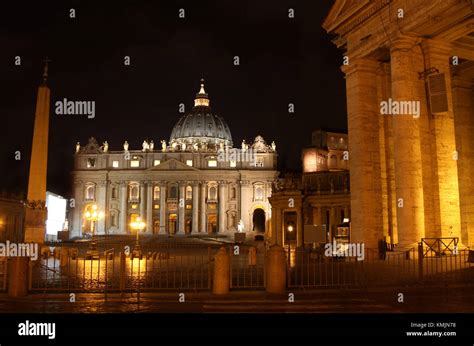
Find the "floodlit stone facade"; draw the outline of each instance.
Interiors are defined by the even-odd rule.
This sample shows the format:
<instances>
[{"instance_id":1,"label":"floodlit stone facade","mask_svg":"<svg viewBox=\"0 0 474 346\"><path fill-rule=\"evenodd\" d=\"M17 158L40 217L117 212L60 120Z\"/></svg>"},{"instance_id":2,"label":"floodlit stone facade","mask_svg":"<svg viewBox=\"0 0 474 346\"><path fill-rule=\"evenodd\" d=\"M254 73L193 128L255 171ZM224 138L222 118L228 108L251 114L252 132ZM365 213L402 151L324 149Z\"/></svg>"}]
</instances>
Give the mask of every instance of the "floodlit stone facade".
<instances>
[{"instance_id":1,"label":"floodlit stone facade","mask_svg":"<svg viewBox=\"0 0 474 346\"><path fill-rule=\"evenodd\" d=\"M162 234L231 233L238 230L251 233L268 232L271 226L271 209L268 199L272 192L272 184L278 174L276 170L277 156L275 142L268 145L260 135L251 143L243 142L240 148L234 148L230 130L223 118L212 113L208 96L201 83L201 90L197 93L193 110L179 119L168 142L162 140L156 147L153 141L144 141L141 150L131 150L126 140L122 150L110 151L106 141L101 147L93 137L86 146L76 145L75 166L73 174L75 207L73 213L70 236L79 237L91 230L91 221L84 217L84 212L94 204L105 214L103 218L96 221L96 234L131 234L130 224L138 217L146 223L145 234Z\"/></svg>"},{"instance_id":2,"label":"floodlit stone facade","mask_svg":"<svg viewBox=\"0 0 474 346\"><path fill-rule=\"evenodd\" d=\"M348 129L350 146L351 224L353 242L364 242L370 247L375 247L378 241L387 236L400 248L412 247L423 238L457 237L463 245L474 245L474 181L470 177L474 167L474 140L472 135L474 127L473 101L474 55L474 8L471 1L457 0L446 1L400 0L351 1L337 0L323 23L325 30L334 37L333 42L344 51L341 61L346 80L348 117Z\"/></svg>"}]
</instances>

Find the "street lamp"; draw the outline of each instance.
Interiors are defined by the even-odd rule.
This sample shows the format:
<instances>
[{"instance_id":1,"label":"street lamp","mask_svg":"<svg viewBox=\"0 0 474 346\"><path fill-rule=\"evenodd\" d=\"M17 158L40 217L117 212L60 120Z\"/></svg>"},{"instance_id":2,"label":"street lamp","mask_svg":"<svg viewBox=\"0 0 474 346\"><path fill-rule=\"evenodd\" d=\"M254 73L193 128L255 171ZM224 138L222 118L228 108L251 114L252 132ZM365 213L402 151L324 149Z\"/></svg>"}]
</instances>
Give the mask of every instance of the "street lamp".
<instances>
[{"instance_id":1,"label":"street lamp","mask_svg":"<svg viewBox=\"0 0 474 346\"><path fill-rule=\"evenodd\" d=\"M141 253L139 241L139 232L145 228L146 224L142 222L140 217L137 217L130 225L132 229L136 231L136 243L134 249L132 253L132 257L136 257L134 256L140 257Z\"/></svg>"},{"instance_id":2,"label":"street lamp","mask_svg":"<svg viewBox=\"0 0 474 346\"><path fill-rule=\"evenodd\" d=\"M86 219L87 220L91 222L91 233L92 239L90 245L90 247L88 253L92 254L96 254L97 253L97 249L95 235L95 222L103 218L104 218L104 212L98 210L97 204L93 204L88 206L84 214L84 215Z\"/></svg>"},{"instance_id":3,"label":"street lamp","mask_svg":"<svg viewBox=\"0 0 474 346\"><path fill-rule=\"evenodd\" d=\"M290 221L288 223L287 221L286 236L286 240L288 244L288 266L291 267L291 241L294 239L295 235L294 236L295 227L294 222Z\"/></svg>"}]
</instances>

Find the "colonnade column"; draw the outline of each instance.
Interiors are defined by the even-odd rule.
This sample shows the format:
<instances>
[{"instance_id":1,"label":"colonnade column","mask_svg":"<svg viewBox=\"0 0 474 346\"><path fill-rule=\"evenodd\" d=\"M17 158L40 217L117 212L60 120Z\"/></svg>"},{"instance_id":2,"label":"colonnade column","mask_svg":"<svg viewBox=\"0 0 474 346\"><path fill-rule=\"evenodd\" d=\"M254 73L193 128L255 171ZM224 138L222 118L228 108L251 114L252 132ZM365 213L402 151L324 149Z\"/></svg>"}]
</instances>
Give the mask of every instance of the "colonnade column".
<instances>
[{"instance_id":1,"label":"colonnade column","mask_svg":"<svg viewBox=\"0 0 474 346\"><path fill-rule=\"evenodd\" d=\"M127 221L128 213L128 194L127 196L128 188L128 183L124 181L123 180L120 184L120 205L121 203L120 212L120 224L119 228L121 234L126 234L128 231Z\"/></svg>"},{"instance_id":2,"label":"colonnade column","mask_svg":"<svg viewBox=\"0 0 474 346\"><path fill-rule=\"evenodd\" d=\"M206 232L206 227L207 223L206 216L206 207L207 209L206 201L206 197L207 183L205 182L201 182L200 190L200 232Z\"/></svg>"},{"instance_id":3,"label":"colonnade column","mask_svg":"<svg viewBox=\"0 0 474 346\"><path fill-rule=\"evenodd\" d=\"M420 241L424 234L425 225L424 218L424 204L421 149L420 144L420 138L419 119L412 114L402 115L392 115L393 121L394 158L395 168L395 181L397 201L397 217L399 249L415 246ZM414 64L413 49L419 49L412 38L400 38L392 41L391 52L391 62L392 96L393 102L420 102L415 83L419 83L418 78L418 71L410 69ZM352 214L354 219L358 213L355 209ZM351 190L351 196L358 192Z\"/></svg>"},{"instance_id":4,"label":"colonnade column","mask_svg":"<svg viewBox=\"0 0 474 346\"><path fill-rule=\"evenodd\" d=\"M153 192L154 186L153 182L148 182L147 185L147 195L146 216L146 233L148 234L152 234L153 232Z\"/></svg>"},{"instance_id":5,"label":"colonnade column","mask_svg":"<svg viewBox=\"0 0 474 346\"><path fill-rule=\"evenodd\" d=\"M226 195L225 191L227 187L227 183L223 181L219 181L219 190L218 211L218 225L219 233L224 233L226 230L225 218L226 208Z\"/></svg>"},{"instance_id":6,"label":"colonnade column","mask_svg":"<svg viewBox=\"0 0 474 346\"><path fill-rule=\"evenodd\" d=\"M178 210L178 234L184 234L185 232L185 192L186 186L184 182L180 182L179 185L179 189Z\"/></svg>"},{"instance_id":7,"label":"colonnade column","mask_svg":"<svg viewBox=\"0 0 474 346\"><path fill-rule=\"evenodd\" d=\"M350 180L352 219L352 242L365 243L365 247L377 248L379 240L383 238L382 197L379 146L379 122L380 112L377 94L376 78L379 65L378 61L370 59L351 58L349 65L342 68L346 76L347 105L348 117L348 129L350 148L349 154Z\"/></svg>"},{"instance_id":8,"label":"colonnade column","mask_svg":"<svg viewBox=\"0 0 474 346\"><path fill-rule=\"evenodd\" d=\"M160 185L160 227L159 234L166 234L166 226L167 222L166 217L166 184L161 182Z\"/></svg>"},{"instance_id":9,"label":"colonnade column","mask_svg":"<svg viewBox=\"0 0 474 346\"><path fill-rule=\"evenodd\" d=\"M199 231L198 226L199 228L199 183L197 182L193 182L192 187L192 233L195 233Z\"/></svg>"},{"instance_id":10,"label":"colonnade column","mask_svg":"<svg viewBox=\"0 0 474 346\"><path fill-rule=\"evenodd\" d=\"M433 155L436 159L437 177L434 188L434 202L439 205L439 218L435 224L435 226L439 233L435 236L442 237L458 237L461 241L461 224L459 196L458 171L458 163L455 130L450 63L452 46L450 44L440 41L427 39L422 43L424 51L426 55L426 62L427 66L434 67L444 74L447 96L447 108L445 112L438 112L432 118L435 137Z\"/></svg>"}]
</instances>

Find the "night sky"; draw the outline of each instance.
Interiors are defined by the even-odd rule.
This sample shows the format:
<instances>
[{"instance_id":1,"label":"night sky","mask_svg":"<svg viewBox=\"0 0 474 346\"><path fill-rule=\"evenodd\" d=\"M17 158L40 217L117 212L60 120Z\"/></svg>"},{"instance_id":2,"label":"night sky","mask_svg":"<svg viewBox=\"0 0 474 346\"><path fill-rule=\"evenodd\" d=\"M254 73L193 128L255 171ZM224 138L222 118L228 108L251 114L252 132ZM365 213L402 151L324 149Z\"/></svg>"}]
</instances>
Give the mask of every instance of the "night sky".
<instances>
[{"instance_id":1,"label":"night sky","mask_svg":"<svg viewBox=\"0 0 474 346\"><path fill-rule=\"evenodd\" d=\"M333 2L328 0L288 1L133 1L128 2L40 1L27 4L9 1L2 5L0 16L0 70L2 81L0 88L0 115L2 119L0 155L1 189L13 192L26 192L37 88L42 74L42 59L47 55L51 60L49 82L52 99L50 129L48 175L48 190L68 197L70 193L71 175L75 142L86 144L89 137L94 136L101 143L107 139L111 150L121 150L124 141L128 140L131 149L140 149L144 139L154 140L156 147L162 139L168 140L174 125L179 118L178 106L182 101L190 111L201 78L205 78L213 112L225 118L230 127L235 146L239 147L243 138L251 142L260 133L268 143L274 140L278 146L280 170L300 170L300 149L310 144L311 131L318 128L347 129L345 83L340 69L342 54L331 42L321 25ZM53 103L64 98L76 101L96 101L96 117L90 120L84 115L55 115ZM295 19L288 19L288 8L295 9ZM14 66L15 56L22 57L22 66ZM287 113L290 102L295 104L295 114ZM178 18L179 8L185 9L185 19ZM234 66L233 56L240 56L240 66ZM17 149L21 152L22 161L14 161ZM132 64L125 67L123 58L128 55ZM70 8L76 9L76 18L70 19Z\"/></svg>"}]
</instances>

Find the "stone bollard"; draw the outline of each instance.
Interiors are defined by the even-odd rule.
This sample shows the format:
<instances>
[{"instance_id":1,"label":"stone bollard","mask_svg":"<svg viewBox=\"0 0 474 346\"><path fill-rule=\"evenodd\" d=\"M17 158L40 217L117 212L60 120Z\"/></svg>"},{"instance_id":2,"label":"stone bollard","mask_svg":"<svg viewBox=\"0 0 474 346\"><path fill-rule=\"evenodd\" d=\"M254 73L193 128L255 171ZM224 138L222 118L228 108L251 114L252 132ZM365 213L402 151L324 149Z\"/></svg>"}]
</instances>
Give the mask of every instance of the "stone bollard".
<instances>
[{"instance_id":1,"label":"stone bollard","mask_svg":"<svg viewBox=\"0 0 474 346\"><path fill-rule=\"evenodd\" d=\"M257 265L257 248L255 247L250 247L249 250L248 260L248 264L249 266L253 266Z\"/></svg>"},{"instance_id":2,"label":"stone bollard","mask_svg":"<svg viewBox=\"0 0 474 346\"><path fill-rule=\"evenodd\" d=\"M60 265L60 267L66 267L68 264L69 253L69 249L66 247L61 247L59 251Z\"/></svg>"},{"instance_id":3,"label":"stone bollard","mask_svg":"<svg viewBox=\"0 0 474 346\"><path fill-rule=\"evenodd\" d=\"M215 256L214 263L214 273L212 291L213 294L221 295L228 294L230 289L230 257L227 253L225 247L221 247Z\"/></svg>"},{"instance_id":4,"label":"stone bollard","mask_svg":"<svg viewBox=\"0 0 474 346\"><path fill-rule=\"evenodd\" d=\"M19 297L23 297L28 295L28 287L29 269L30 257L11 257L8 262L9 279L8 286L8 295L15 298Z\"/></svg>"},{"instance_id":5,"label":"stone bollard","mask_svg":"<svg viewBox=\"0 0 474 346\"><path fill-rule=\"evenodd\" d=\"M278 245L274 245L267 251L266 262L266 291L269 293L281 294L285 293L286 289L286 272L287 268L286 261L286 257L284 249Z\"/></svg>"}]
</instances>

